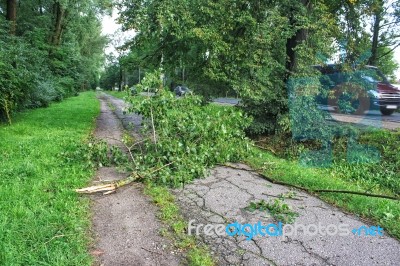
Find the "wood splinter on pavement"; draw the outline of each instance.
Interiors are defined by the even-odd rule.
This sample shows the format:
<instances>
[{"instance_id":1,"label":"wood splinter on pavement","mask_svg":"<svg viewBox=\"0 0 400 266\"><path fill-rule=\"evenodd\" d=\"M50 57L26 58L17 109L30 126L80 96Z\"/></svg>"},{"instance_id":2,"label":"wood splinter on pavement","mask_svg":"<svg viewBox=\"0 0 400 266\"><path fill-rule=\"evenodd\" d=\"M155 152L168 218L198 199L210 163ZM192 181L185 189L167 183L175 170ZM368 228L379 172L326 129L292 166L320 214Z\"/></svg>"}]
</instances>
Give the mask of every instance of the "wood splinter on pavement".
<instances>
[{"instance_id":1,"label":"wood splinter on pavement","mask_svg":"<svg viewBox=\"0 0 400 266\"><path fill-rule=\"evenodd\" d=\"M88 187L74 190L78 193L83 194L91 194L101 192L104 194L102 195L107 195L116 192L116 189L129 184L142 178L139 174L135 173L132 173L129 177L116 181L112 183L93 186Z\"/></svg>"},{"instance_id":2,"label":"wood splinter on pavement","mask_svg":"<svg viewBox=\"0 0 400 266\"><path fill-rule=\"evenodd\" d=\"M99 192L103 192L103 195L107 195L116 192L116 189L129 184L136 181L141 180L144 178L143 176L135 172L126 178L107 184L92 186L74 190L78 193L83 194L91 194ZM147 176L150 176L156 172L157 172L166 167L173 164L175 162L171 162L169 163L164 165L154 170L147 174Z\"/></svg>"}]
</instances>

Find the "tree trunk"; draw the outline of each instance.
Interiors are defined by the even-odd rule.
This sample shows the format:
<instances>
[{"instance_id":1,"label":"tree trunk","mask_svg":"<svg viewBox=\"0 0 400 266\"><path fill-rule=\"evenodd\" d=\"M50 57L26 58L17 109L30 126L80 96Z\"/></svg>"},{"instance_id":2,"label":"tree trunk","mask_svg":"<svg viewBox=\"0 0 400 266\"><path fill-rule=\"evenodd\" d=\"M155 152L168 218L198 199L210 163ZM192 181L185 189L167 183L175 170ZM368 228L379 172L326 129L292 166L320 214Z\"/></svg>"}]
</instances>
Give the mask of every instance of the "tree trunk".
<instances>
[{"instance_id":1,"label":"tree trunk","mask_svg":"<svg viewBox=\"0 0 400 266\"><path fill-rule=\"evenodd\" d=\"M287 40L286 45L286 52L287 58L286 65L286 69L288 72L288 76L295 71L296 71L298 64L298 57L295 48L299 45L304 42L308 39L308 30L303 28L296 31L294 35ZM296 18L295 20L296 15L296 11L295 9L291 9L289 13L289 19L291 27L295 27L297 23ZM302 5L306 7L309 11L311 8L311 4L309 0L301 0Z\"/></svg>"},{"instance_id":2,"label":"tree trunk","mask_svg":"<svg viewBox=\"0 0 400 266\"><path fill-rule=\"evenodd\" d=\"M43 15L43 5L42 0L40 0L39 3L39 9L40 15Z\"/></svg>"},{"instance_id":3,"label":"tree trunk","mask_svg":"<svg viewBox=\"0 0 400 266\"><path fill-rule=\"evenodd\" d=\"M17 10L16 12L17 6L17 0L7 0L7 8L6 19L11 22L11 26L10 33L11 35L15 35L16 33L16 26Z\"/></svg>"},{"instance_id":4,"label":"tree trunk","mask_svg":"<svg viewBox=\"0 0 400 266\"><path fill-rule=\"evenodd\" d=\"M299 29L292 37L287 40L286 47L287 60L286 64L286 68L289 72L289 73L293 72L297 69L298 63L298 57L295 48L302 43L307 40L308 36L308 31L305 29Z\"/></svg>"},{"instance_id":5,"label":"tree trunk","mask_svg":"<svg viewBox=\"0 0 400 266\"><path fill-rule=\"evenodd\" d=\"M369 64L375 66L376 64L377 58L378 42L380 26L381 19L381 15L380 11L379 11L375 13L375 17L373 29L373 34L371 50L371 56L369 60Z\"/></svg>"},{"instance_id":6,"label":"tree trunk","mask_svg":"<svg viewBox=\"0 0 400 266\"><path fill-rule=\"evenodd\" d=\"M55 46L56 46L60 45L63 28L63 24L65 16L65 10L60 3L61 2L56 2L54 5L54 9L55 21L53 34L51 39L51 43Z\"/></svg>"},{"instance_id":7,"label":"tree trunk","mask_svg":"<svg viewBox=\"0 0 400 266\"><path fill-rule=\"evenodd\" d=\"M121 66L120 64L119 73L119 85L118 87L119 91L122 91L123 87L122 82L123 84L123 71Z\"/></svg>"}]
</instances>

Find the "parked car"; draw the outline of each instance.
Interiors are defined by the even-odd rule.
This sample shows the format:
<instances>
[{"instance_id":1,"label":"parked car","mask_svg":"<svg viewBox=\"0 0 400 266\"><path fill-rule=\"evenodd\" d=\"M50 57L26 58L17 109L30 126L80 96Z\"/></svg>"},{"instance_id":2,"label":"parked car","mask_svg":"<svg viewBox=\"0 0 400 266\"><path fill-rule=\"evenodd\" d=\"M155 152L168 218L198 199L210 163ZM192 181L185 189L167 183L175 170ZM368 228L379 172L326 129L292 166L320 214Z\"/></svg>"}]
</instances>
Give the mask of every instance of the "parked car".
<instances>
[{"instance_id":1,"label":"parked car","mask_svg":"<svg viewBox=\"0 0 400 266\"><path fill-rule=\"evenodd\" d=\"M363 114L366 110L379 109L382 115L392 115L400 106L400 91L397 87L393 86L377 67L367 65L363 68L351 71L343 71L342 65L335 64L323 66L313 66L322 73L320 80L323 87L323 93L316 99L319 104L331 107L340 112L344 113Z\"/></svg>"},{"instance_id":2,"label":"parked car","mask_svg":"<svg viewBox=\"0 0 400 266\"><path fill-rule=\"evenodd\" d=\"M137 95L138 93L137 88L134 86L133 86L129 88L130 95L133 96Z\"/></svg>"},{"instance_id":3,"label":"parked car","mask_svg":"<svg viewBox=\"0 0 400 266\"><path fill-rule=\"evenodd\" d=\"M174 91L177 96L184 96L188 94L191 94L191 91L189 90L190 89L184 86L178 86L176 87L175 87Z\"/></svg>"}]
</instances>

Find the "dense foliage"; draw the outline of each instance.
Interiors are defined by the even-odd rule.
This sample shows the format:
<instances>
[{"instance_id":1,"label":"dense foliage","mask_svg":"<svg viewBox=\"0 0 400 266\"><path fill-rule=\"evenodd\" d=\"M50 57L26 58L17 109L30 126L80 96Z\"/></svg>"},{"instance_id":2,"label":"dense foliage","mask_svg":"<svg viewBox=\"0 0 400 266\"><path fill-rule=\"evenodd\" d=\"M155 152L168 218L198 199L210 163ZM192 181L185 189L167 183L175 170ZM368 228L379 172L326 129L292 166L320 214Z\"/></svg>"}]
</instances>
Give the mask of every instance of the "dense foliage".
<instances>
[{"instance_id":1,"label":"dense foliage","mask_svg":"<svg viewBox=\"0 0 400 266\"><path fill-rule=\"evenodd\" d=\"M13 112L22 109L48 106L51 101L59 101L80 91L95 87L98 81L99 71L103 61L103 50L106 40L101 34L101 24L98 16L107 10L107 1L102 0L80 1L67 0L21 1L10 0L0 2L0 120L10 120Z\"/></svg>"},{"instance_id":2,"label":"dense foliage","mask_svg":"<svg viewBox=\"0 0 400 266\"><path fill-rule=\"evenodd\" d=\"M164 1L122 0L117 2L120 8L120 21L126 30L134 30L139 33L122 47L128 51L117 61L122 73L132 73L141 68L152 70L161 68L165 76L164 83L172 85L182 83L189 85L195 92L206 96L237 95L243 99L244 110L255 118L250 131L257 134L275 132L281 124L285 128L288 124L288 104L287 83L289 79L296 79L312 74L311 65L324 63L332 57L350 64L371 64L379 66L388 75L392 75L397 66L393 59L393 48L399 44L399 1L364 0L350 1L312 1L308 0L294 1L224 0L220 1L200 0L188 0L184 1L170 0Z\"/></svg>"}]
</instances>

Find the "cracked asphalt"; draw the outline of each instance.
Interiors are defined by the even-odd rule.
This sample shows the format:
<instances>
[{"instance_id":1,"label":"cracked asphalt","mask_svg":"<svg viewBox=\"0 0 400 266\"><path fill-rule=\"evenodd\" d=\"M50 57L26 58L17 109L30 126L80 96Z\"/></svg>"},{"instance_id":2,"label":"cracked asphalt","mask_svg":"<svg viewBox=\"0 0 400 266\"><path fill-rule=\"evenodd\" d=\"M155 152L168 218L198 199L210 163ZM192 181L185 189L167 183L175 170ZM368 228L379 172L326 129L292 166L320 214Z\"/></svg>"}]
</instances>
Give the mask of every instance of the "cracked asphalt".
<instances>
[{"instance_id":1,"label":"cracked asphalt","mask_svg":"<svg viewBox=\"0 0 400 266\"><path fill-rule=\"evenodd\" d=\"M225 167L215 167L207 178L194 181L183 189L174 190L179 205L187 221L196 220L195 224L222 224L226 225L237 221L241 224L254 224L261 220L263 225L277 222L265 212L258 211L252 212L246 210L250 202L263 200L271 201L288 192L296 196L283 200L299 214L293 225L300 224L304 225L319 224L323 226L348 224L350 230L364 225L368 226L355 216L347 214L315 197L300 191L294 191L287 187L273 184L254 173ZM205 235L203 230L199 230L201 240L209 246L218 260L218 265L400 265L400 242L386 235L380 236L359 236L352 233L346 236L316 235L308 236L299 230L299 234L282 236L257 236L247 241L245 236L220 236L215 233L210 235ZM243 164L239 167L248 167ZM193 235L196 230L192 230Z\"/></svg>"},{"instance_id":2,"label":"cracked asphalt","mask_svg":"<svg viewBox=\"0 0 400 266\"><path fill-rule=\"evenodd\" d=\"M294 190L284 186L273 184L252 172L220 166L212 169L206 178L197 180L181 189L172 190L183 215L187 221L194 220L194 225L202 224L225 225L235 222L243 224L254 224L261 221L263 225L278 222L265 212L256 211L252 212L246 209L250 203L262 200L269 202L289 193L294 197L283 200L299 215L293 225L306 225L317 224L321 226L336 225L348 225L350 230L364 226L375 226L365 223L360 219L326 203L315 197L301 191ZM307 235L299 229L298 234L273 237L269 236L257 236L247 241L245 236L232 236L212 234L206 235L200 231L199 237L200 241L208 245L217 260L218 265L354 265L400 265L400 245L399 241L385 234L381 236L359 236L349 232L347 236L314 234ZM126 129L139 129L141 122L141 118L135 115L126 115L123 111L127 106L123 101L107 95L107 99L115 108L114 112L121 121ZM250 169L246 165L238 164L234 166ZM118 222L117 214L113 217Z\"/></svg>"}]
</instances>

